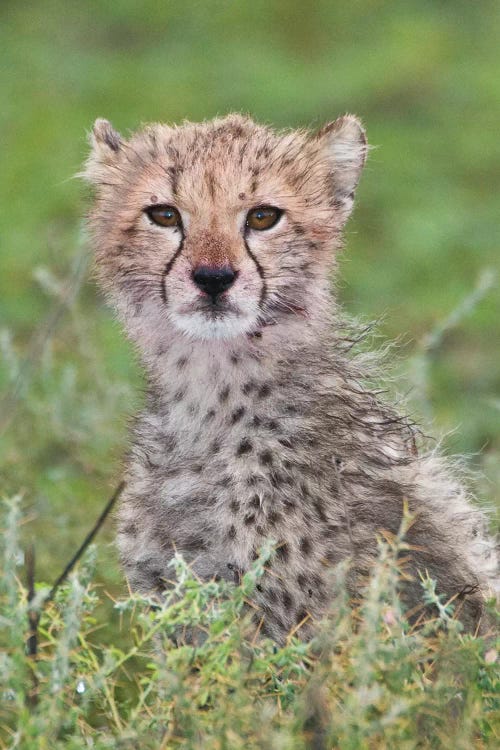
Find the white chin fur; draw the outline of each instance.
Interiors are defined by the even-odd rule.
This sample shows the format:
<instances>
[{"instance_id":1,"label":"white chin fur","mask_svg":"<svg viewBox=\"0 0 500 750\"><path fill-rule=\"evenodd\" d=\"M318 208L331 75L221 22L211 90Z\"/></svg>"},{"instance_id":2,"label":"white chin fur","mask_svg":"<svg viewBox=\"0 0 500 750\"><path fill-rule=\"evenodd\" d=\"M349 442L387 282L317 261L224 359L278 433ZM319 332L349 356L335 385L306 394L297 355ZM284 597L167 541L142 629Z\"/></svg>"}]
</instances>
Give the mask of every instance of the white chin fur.
<instances>
[{"instance_id":1,"label":"white chin fur","mask_svg":"<svg viewBox=\"0 0 500 750\"><path fill-rule=\"evenodd\" d=\"M256 319L245 316L236 316L228 314L216 319L211 319L204 314L199 312L194 312L184 315L173 313L169 314L170 319L177 329L181 331L190 338L199 340L230 339L250 332L255 325Z\"/></svg>"}]
</instances>

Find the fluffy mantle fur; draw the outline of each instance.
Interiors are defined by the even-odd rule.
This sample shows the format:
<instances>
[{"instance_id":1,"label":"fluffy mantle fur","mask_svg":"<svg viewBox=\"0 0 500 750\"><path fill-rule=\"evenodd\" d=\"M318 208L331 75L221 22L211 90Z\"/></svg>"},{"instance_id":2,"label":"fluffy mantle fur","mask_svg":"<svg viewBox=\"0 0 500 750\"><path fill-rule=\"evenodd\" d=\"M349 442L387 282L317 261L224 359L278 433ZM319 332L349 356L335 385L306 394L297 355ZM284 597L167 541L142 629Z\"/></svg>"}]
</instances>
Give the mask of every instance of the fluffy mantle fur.
<instances>
[{"instance_id":1,"label":"fluffy mantle fur","mask_svg":"<svg viewBox=\"0 0 500 750\"><path fill-rule=\"evenodd\" d=\"M174 550L182 553L201 578L221 577L238 581L266 537L276 540L277 552L255 594L253 606L263 632L281 642L292 629L306 639L329 604L329 575L334 566L349 557L349 591L356 597L376 554L378 534L399 532L405 505L415 518L406 537L411 549L403 566L403 596L409 609L418 612L421 601L420 570L437 579L439 592L456 600L458 615L470 631L481 627L484 597L495 575L496 558L482 515L471 503L463 486L438 452L427 453L412 425L365 383L370 374L365 357L356 355L328 283L367 151L365 134L357 119L346 115L313 134L303 131L277 133L237 114L202 124L151 125L124 141L105 120L96 121L85 176L95 186L96 198L89 220L99 278L144 363L148 386L147 404L136 420L125 473L126 487L120 507L118 541L125 570L132 587L147 593L167 587ZM230 267L237 273L235 283L214 303L194 285L192 273L199 266ZM275 226L264 232L247 228L248 211L262 205L278 207L283 214ZM148 208L159 205L175 206L182 221L175 227L158 226L148 218Z\"/></svg>"}]
</instances>

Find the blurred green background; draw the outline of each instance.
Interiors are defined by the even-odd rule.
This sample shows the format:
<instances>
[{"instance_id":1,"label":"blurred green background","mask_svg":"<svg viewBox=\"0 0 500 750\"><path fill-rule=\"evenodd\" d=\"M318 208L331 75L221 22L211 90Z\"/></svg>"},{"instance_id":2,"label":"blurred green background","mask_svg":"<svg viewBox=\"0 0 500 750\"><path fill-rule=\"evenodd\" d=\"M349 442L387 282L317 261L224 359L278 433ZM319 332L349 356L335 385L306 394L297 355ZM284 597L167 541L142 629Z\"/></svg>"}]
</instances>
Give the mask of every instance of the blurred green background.
<instances>
[{"instance_id":1,"label":"blurred green background","mask_svg":"<svg viewBox=\"0 0 500 750\"><path fill-rule=\"evenodd\" d=\"M481 473L473 482L480 499L500 506L500 297L498 292L500 140L500 6L497 0L412 0L407 2L262 0L247 2L80 2L58 0L3 2L0 11L1 170L0 199L0 387L3 394L0 419L0 490L4 495L21 492L30 518L24 533L36 538L39 577L53 580L95 518L119 476L128 418L140 402L140 374L131 351L92 283L80 222L88 204L87 189L74 177L87 153L86 134L95 118L103 115L125 134L145 121L198 120L237 109L276 126L317 126L347 111L360 115L374 148L359 189L357 209L348 226L339 294L349 312L366 320L379 319L383 338L400 337L398 386L435 435L444 435L449 451L470 454L469 465ZM124 584L116 564L109 522L100 554L100 577L112 591Z\"/></svg>"}]
</instances>

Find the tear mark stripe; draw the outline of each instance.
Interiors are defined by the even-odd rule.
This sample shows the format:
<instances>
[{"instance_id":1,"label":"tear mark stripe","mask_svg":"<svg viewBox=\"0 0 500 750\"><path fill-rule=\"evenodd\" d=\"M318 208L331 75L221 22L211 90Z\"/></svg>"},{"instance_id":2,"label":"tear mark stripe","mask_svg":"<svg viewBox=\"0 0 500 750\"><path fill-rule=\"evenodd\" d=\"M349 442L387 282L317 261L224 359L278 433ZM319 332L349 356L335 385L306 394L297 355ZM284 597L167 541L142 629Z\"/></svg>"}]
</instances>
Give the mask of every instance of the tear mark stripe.
<instances>
[{"instance_id":1,"label":"tear mark stripe","mask_svg":"<svg viewBox=\"0 0 500 750\"><path fill-rule=\"evenodd\" d=\"M176 260L180 254L182 250L184 242L184 237L182 237L180 244L170 261L167 264L161 277L161 295L162 299L165 304L168 302L167 297L165 284L166 278L170 272Z\"/></svg>"},{"instance_id":2,"label":"tear mark stripe","mask_svg":"<svg viewBox=\"0 0 500 750\"><path fill-rule=\"evenodd\" d=\"M262 281L262 287L259 302L259 307L262 308L264 302L267 296L267 286L265 274L263 268L254 254L250 249L246 239L244 241L245 248L248 255L254 263L258 273Z\"/></svg>"}]
</instances>

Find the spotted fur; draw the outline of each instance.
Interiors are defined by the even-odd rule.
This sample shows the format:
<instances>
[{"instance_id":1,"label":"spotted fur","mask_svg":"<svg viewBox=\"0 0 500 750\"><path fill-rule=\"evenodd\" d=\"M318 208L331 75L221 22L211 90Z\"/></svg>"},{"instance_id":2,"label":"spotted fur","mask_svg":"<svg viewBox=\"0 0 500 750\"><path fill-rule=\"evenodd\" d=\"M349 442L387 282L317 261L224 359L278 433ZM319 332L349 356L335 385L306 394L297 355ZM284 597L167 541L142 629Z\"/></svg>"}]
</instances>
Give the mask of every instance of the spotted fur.
<instances>
[{"instance_id":1,"label":"spotted fur","mask_svg":"<svg viewBox=\"0 0 500 750\"><path fill-rule=\"evenodd\" d=\"M96 197L89 221L100 281L142 357L148 384L147 404L136 420L125 473L126 487L120 507L118 541L124 566L132 587L144 592L165 588L172 573L169 563L175 550L183 553L201 578L221 577L237 582L267 537L276 540L277 552L255 594L256 619L263 621L263 631L281 642L292 629L306 639L329 604L329 576L335 564L350 558L348 584L353 597L359 592L377 553L377 536L383 532L398 533L406 503L415 519L407 535L410 546L403 594L410 609L418 608L422 596L418 573L426 571L438 582L439 593L456 598L459 615L469 629L480 628L484 597L495 571L495 553L481 513L473 507L461 482L438 452L417 451L418 430L366 384L370 369L366 356L352 354L353 343L328 283L366 154L366 137L357 119L347 115L313 134L304 131L276 132L237 114L202 124L150 125L124 141L105 120L96 121L85 176L95 187ZM199 265L230 265L238 274L235 282L215 306L193 283L192 270ZM265 232L245 228L247 211L263 204L283 209L281 221ZM157 204L175 205L182 217L183 228L166 228L152 224L144 209Z\"/></svg>"}]
</instances>

